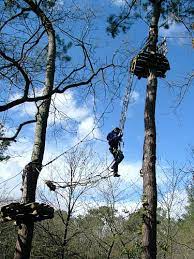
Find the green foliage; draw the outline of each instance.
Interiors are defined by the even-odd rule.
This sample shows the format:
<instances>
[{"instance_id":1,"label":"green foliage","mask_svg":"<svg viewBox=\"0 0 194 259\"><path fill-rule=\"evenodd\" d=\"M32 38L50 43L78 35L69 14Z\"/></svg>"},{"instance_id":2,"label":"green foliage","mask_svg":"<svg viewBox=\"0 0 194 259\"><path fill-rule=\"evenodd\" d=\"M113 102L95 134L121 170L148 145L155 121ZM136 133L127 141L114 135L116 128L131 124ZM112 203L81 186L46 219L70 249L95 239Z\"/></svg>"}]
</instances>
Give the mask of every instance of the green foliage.
<instances>
[{"instance_id":1,"label":"green foliage","mask_svg":"<svg viewBox=\"0 0 194 259\"><path fill-rule=\"evenodd\" d=\"M130 27L130 23L129 19L126 18L126 15L122 14L121 14L118 16L114 15L110 15L107 19L108 24L109 24L106 30L108 34L112 34L111 35L114 39L120 32L121 30L124 34Z\"/></svg>"},{"instance_id":2,"label":"green foliage","mask_svg":"<svg viewBox=\"0 0 194 259\"><path fill-rule=\"evenodd\" d=\"M5 7L10 8L14 6L16 1L14 0L4 0L4 3Z\"/></svg>"},{"instance_id":3,"label":"green foliage","mask_svg":"<svg viewBox=\"0 0 194 259\"><path fill-rule=\"evenodd\" d=\"M56 0L42 0L42 6L46 8L53 8L55 6L56 2Z\"/></svg>"},{"instance_id":4,"label":"green foliage","mask_svg":"<svg viewBox=\"0 0 194 259\"><path fill-rule=\"evenodd\" d=\"M13 258L14 251L15 245L15 241L17 234L17 230L15 226L14 227L13 222L9 222L7 223L1 223L0 226L0 258Z\"/></svg>"},{"instance_id":5,"label":"green foliage","mask_svg":"<svg viewBox=\"0 0 194 259\"><path fill-rule=\"evenodd\" d=\"M110 251L110 258L132 258L136 259L140 258L141 248L141 231L140 233L141 225L141 214L139 213L130 214L125 218L118 215L118 212L110 207L104 206L89 210L86 215L75 217L71 217L68 228L67 241L64 248L64 236L67 220L67 212L56 212L55 218L52 220L43 222L36 224L36 228L33 242L32 259L42 255L45 258L61 258L63 251L65 258L86 258L90 259L94 258L96 259L107 258Z\"/></svg>"},{"instance_id":6,"label":"green foliage","mask_svg":"<svg viewBox=\"0 0 194 259\"><path fill-rule=\"evenodd\" d=\"M146 0L133 4L132 9L130 5L126 5L121 11L119 15L112 14L108 17L107 21L108 25L106 31L114 38L121 32L126 33L132 24L140 18L144 20L148 23L150 23L151 15L150 8L152 4L150 0ZM192 1L188 0L181 1L179 0L168 0L166 1L162 1L161 14L161 23L163 28L168 29L174 22L179 23L183 22L190 25L192 23L192 19L194 12Z\"/></svg>"},{"instance_id":7,"label":"green foliage","mask_svg":"<svg viewBox=\"0 0 194 259\"><path fill-rule=\"evenodd\" d=\"M191 184L187 189L188 201L188 205L186 207L186 211L185 218L186 218L190 219L194 221L194 184Z\"/></svg>"},{"instance_id":8,"label":"green foliage","mask_svg":"<svg viewBox=\"0 0 194 259\"><path fill-rule=\"evenodd\" d=\"M117 211L108 206L101 206L101 207L89 210L86 215L75 217L71 217L68 228L67 241L64 246L64 234L68 216L66 212L56 211L55 216L53 220L48 220L35 224L35 228L31 258L58 259L62 258L64 252L64 257L69 259L78 258L98 259L107 258L109 251L111 259L116 259L121 258L125 259L130 258L137 259L141 257L141 236L142 214L141 210L131 214L126 214L126 217L119 215ZM165 210L158 209L158 219L160 223L158 226L158 259L168 259L172 258L181 259L187 256L188 259L192 259L194 255L193 251L194 235L194 223L193 218L185 217L181 220L177 220L172 218L168 218ZM5 256L5 258L12 258L14 251L16 234L16 227L11 223L0 224L0 254Z\"/></svg>"},{"instance_id":9,"label":"green foliage","mask_svg":"<svg viewBox=\"0 0 194 259\"><path fill-rule=\"evenodd\" d=\"M71 41L67 43L65 43L65 40L61 38L59 34L56 35L57 48L57 52L56 54L59 59L59 60L67 62L71 60L71 58L67 53L72 46L73 45Z\"/></svg>"},{"instance_id":10,"label":"green foliage","mask_svg":"<svg viewBox=\"0 0 194 259\"><path fill-rule=\"evenodd\" d=\"M157 258L160 259L168 259L173 258L180 259L185 258L192 259L194 256L194 220L192 217L188 217L188 212L182 219L177 219L170 217L169 212L158 208L158 219L159 223L157 229L157 245L158 249Z\"/></svg>"},{"instance_id":11,"label":"green foliage","mask_svg":"<svg viewBox=\"0 0 194 259\"><path fill-rule=\"evenodd\" d=\"M165 29L169 29L170 25L172 25L175 21L175 23L179 23L184 22L184 24L188 23L189 24L191 23L194 10L192 3L190 2L193 2L188 0L182 1L178 0L175 0L171 1L163 1L161 13L162 15L162 20L167 21L166 25L164 22L163 26Z\"/></svg>"}]
</instances>

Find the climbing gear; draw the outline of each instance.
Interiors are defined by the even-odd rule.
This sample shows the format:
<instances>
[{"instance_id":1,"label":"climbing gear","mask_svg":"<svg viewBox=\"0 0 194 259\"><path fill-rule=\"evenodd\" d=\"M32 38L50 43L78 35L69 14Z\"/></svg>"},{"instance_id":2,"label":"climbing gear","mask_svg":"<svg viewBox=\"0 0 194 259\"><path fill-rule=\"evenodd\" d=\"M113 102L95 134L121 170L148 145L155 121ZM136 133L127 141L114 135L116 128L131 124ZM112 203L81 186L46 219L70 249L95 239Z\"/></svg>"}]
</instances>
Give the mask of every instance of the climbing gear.
<instances>
[{"instance_id":1,"label":"climbing gear","mask_svg":"<svg viewBox=\"0 0 194 259\"><path fill-rule=\"evenodd\" d=\"M157 52L165 56L166 56L167 52L168 52L166 38L164 37L163 41L158 44L157 48Z\"/></svg>"},{"instance_id":2,"label":"climbing gear","mask_svg":"<svg viewBox=\"0 0 194 259\"><path fill-rule=\"evenodd\" d=\"M108 140L110 145L112 144L110 143L117 143L121 141L123 135L121 130L120 128L117 128L113 129L109 134L108 132L107 139Z\"/></svg>"},{"instance_id":3,"label":"climbing gear","mask_svg":"<svg viewBox=\"0 0 194 259\"><path fill-rule=\"evenodd\" d=\"M118 166L124 158L124 156L121 150L113 148L112 149L110 148L111 153L112 153L114 158L114 162L112 166L111 165L111 170L112 168L114 173L113 174L114 177L119 177L120 175L118 173Z\"/></svg>"},{"instance_id":4,"label":"climbing gear","mask_svg":"<svg viewBox=\"0 0 194 259\"><path fill-rule=\"evenodd\" d=\"M112 171L110 170L114 162L114 159L104 170L97 174L93 176L88 177L83 179L79 179L79 181L75 181L67 182L66 183L62 182L48 180L44 181L47 185L48 186L47 182L48 183L49 181L49 186L51 182L51 184L56 187L55 189L56 193L59 188L60 188L64 189L69 187L84 186L93 185L93 186L101 181L105 180L111 177L112 175Z\"/></svg>"},{"instance_id":5,"label":"climbing gear","mask_svg":"<svg viewBox=\"0 0 194 259\"><path fill-rule=\"evenodd\" d=\"M119 177L120 175L118 173L118 163L115 162L111 168L113 171L113 176L115 177Z\"/></svg>"},{"instance_id":6,"label":"climbing gear","mask_svg":"<svg viewBox=\"0 0 194 259\"><path fill-rule=\"evenodd\" d=\"M124 158L123 152L121 150L117 150L117 152L115 158L115 162L119 164Z\"/></svg>"},{"instance_id":7,"label":"climbing gear","mask_svg":"<svg viewBox=\"0 0 194 259\"><path fill-rule=\"evenodd\" d=\"M123 132L126 120L129 103L132 92L133 79L135 74L139 79L142 77L147 78L150 74L150 69L155 69L157 77L165 77L166 70L170 70L170 66L168 61L165 56L167 52L166 39L158 45L156 53L150 47L150 38L148 38L147 44L140 52L137 56L132 59L130 66L130 73L127 86L125 92L123 100L120 118L119 127L112 131L118 132L119 129ZM107 137L110 147L110 151L113 155L115 159L115 162L113 166L113 169L118 171L118 164L123 160L124 156L121 150L117 149L120 148L118 139L116 145L111 138L110 132ZM120 152L117 156L115 153L114 148ZM150 37L152 36L150 31ZM141 176L143 174L140 172Z\"/></svg>"},{"instance_id":8,"label":"climbing gear","mask_svg":"<svg viewBox=\"0 0 194 259\"><path fill-rule=\"evenodd\" d=\"M124 158L123 152L119 149L118 148L110 147L109 149L112 154L114 158L114 161L119 164Z\"/></svg>"}]
</instances>

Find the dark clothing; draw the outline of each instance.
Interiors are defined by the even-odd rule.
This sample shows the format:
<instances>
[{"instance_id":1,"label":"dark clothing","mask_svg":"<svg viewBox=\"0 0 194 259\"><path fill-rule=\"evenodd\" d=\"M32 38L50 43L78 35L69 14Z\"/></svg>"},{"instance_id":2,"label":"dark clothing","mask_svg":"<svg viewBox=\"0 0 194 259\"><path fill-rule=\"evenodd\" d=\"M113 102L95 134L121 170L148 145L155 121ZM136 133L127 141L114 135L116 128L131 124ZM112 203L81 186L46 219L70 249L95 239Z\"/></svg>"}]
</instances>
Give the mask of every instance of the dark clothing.
<instances>
[{"instance_id":1,"label":"dark clothing","mask_svg":"<svg viewBox=\"0 0 194 259\"><path fill-rule=\"evenodd\" d=\"M120 143L122 140L122 133L117 133L113 131L111 132L107 135L107 139L110 146L110 147L118 149L118 147Z\"/></svg>"},{"instance_id":2,"label":"dark clothing","mask_svg":"<svg viewBox=\"0 0 194 259\"><path fill-rule=\"evenodd\" d=\"M124 156L121 150L109 148L110 151L113 155L114 159L114 163L111 168L112 168L114 172L114 176L117 175L118 171L118 166L120 162L121 164L121 162L124 158Z\"/></svg>"},{"instance_id":3,"label":"dark clothing","mask_svg":"<svg viewBox=\"0 0 194 259\"><path fill-rule=\"evenodd\" d=\"M112 168L114 172L114 176L119 176L118 173L118 167L119 163L123 160L124 156L122 152L119 148L120 147L120 143L122 140L122 132L115 132L114 130L108 134L107 137L108 142L110 146L110 148L109 149L112 154L114 158L114 163L111 168Z\"/></svg>"}]
</instances>

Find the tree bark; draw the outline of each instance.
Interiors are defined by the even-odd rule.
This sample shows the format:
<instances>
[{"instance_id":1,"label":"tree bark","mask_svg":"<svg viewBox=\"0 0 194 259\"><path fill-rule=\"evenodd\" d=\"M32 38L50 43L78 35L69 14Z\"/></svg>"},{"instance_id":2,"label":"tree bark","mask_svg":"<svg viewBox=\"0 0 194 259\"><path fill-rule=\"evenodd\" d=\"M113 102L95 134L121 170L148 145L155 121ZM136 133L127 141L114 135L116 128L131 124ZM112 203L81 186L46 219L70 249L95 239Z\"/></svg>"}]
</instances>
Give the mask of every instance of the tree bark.
<instances>
[{"instance_id":1,"label":"tree bark","mask_svg":"<svg viewBox=\"0 0 194 259\"><path fill-rule=\"evenodd\" d=\"M156 212L157 208L157 196L156 173L155 167L156 159L156 137L155 114L155 108L157 92L157 81L156 70L154 66L150 69L150 73L148 79L146 96L144 116L145 134L143 152L143 163L142 167L143 181L143 206L144 210L143 215L142 238L142 259L155 259L157 254L156 234L157 228ZM156 52L157 43L158 39L158 23L160 15L161 1L152 1L152 16L150 26L149 36L148 43L148 48L152 53Z\"/></svg>"},{"instance_id":2,"label":"tree bark","mask_svg":"<svg viewBox=\"0 0 194 259\"><path fill-rule=\"evenodd\" d=\"M50 97L42 102L40 106L36 117L37 119L35 131L35 138L32 152L31 161L24 169L23 177L22 198L22 202L26 203L35 202L36 189L38 177L42 167L42 163L45 147L46 134L47 124L51 99ZM46 69L45 82L44 95L50 94L53 88L54 83L55 65L56 47L55 36L55 32L51 22L41 9L31 0L24 0L29 5L31 9L40 19L47 33L48 39L48 45L47 62ZM20 224L18 232L18 236L16 244L14 259L26 259L30 258L31 246L33 237L34 223L32 220L28 219L29 220L24 219L24 221Z\"/></svg>"},{"instance_id":3,"label":"tree bark","mask_svg":"<svg viewBox=\"0 0 194 259\"><path fill-rule=\"evenodd\" d=\"M143 150L144 154L142 171L143 173L143 205L144 209L143 218L143 227L142 231L143 237L142 242L143 248L142 259L152 259L156 258L156 219L157 199L156 176L155 170L156 154L156 140L155 117L155 105L157 89L157 79L153 71L151 71L148 80L146 101L145 108L145 133L144 148Z\"/></svg>"}]
</instances>

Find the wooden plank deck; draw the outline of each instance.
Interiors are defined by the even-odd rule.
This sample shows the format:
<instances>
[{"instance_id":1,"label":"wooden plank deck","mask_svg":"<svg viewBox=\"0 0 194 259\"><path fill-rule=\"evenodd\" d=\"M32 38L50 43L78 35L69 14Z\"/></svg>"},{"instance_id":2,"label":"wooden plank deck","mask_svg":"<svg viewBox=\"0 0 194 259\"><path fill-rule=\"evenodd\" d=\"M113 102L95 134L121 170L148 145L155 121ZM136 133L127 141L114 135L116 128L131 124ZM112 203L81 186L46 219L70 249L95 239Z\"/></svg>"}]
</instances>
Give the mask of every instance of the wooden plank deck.
<instances>
[{"instance_id":1,"label":"wooden plank deck","mask_svg":"<svg viewBox=\"0 0 194 259\"><path fill-rule=\"evenodd\" d=\"M17 222L17 221L21 221L25 219L31 218L34 221L40 221L46 219L50 219L54 217L54 208L46 204L42 203L33 202L33 203L24 204L22 203L11 203L1 207L0 211L1 217L1 222L4 222L13 220Z\"/></svg>"}]
</instances>

